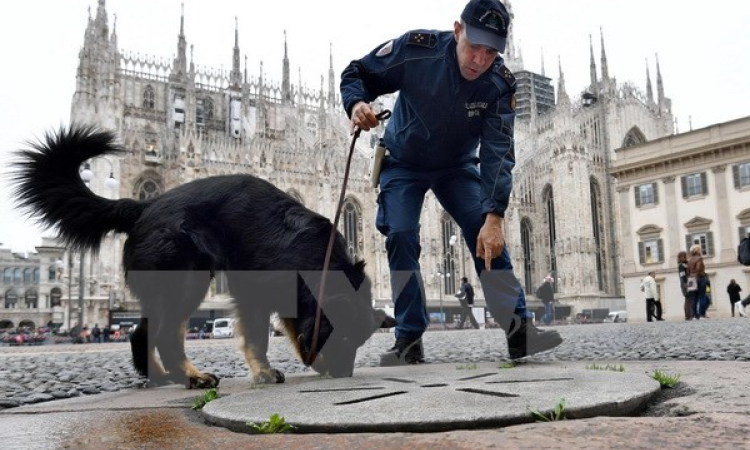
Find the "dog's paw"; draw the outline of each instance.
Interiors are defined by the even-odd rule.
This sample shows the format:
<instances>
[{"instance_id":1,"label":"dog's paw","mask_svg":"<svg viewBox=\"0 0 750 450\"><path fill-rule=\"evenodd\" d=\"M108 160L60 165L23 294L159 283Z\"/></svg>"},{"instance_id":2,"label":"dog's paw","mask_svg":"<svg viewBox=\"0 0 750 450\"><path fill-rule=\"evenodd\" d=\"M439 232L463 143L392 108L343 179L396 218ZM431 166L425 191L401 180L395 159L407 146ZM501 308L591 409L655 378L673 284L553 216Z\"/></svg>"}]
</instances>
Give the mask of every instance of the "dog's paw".
<instances>
[{"instance_id":1,"label":"dog's paw","mask_svg":"<svg viewBox=\"0 0 750 450\"><path fill-rule=\"evenodd\" d=\"M185 386L189 389L207 389L214 388L218 387L220 379L216 375L209 373L203 373L196 376L190 376Z\"/></svg>"},{"instance_id":2,"label":"dog's paw","mask_svg":"<svg viewBox=\"0 0 750 450\"><path fill-rule=\"evenodd\" d=\"M285 375L280 371L276 369L271 368L254 375L252 378L253 383L258 384L277 384L284 383L285 379Z\"/></svg>"}]
</instances>

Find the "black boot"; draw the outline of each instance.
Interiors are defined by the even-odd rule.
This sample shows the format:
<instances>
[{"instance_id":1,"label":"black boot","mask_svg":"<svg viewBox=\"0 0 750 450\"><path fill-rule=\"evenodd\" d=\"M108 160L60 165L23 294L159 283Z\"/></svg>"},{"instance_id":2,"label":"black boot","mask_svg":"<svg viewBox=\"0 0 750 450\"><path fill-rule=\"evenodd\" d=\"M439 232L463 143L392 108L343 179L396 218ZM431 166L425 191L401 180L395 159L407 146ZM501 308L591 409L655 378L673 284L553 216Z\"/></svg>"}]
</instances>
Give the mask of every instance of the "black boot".
<instances>
[{"instance_id":1,"label":"black boot","mask_svg":"<svg viewBox=\"0 0 750 450\"><path fill-rule=\"evenodd\" d=\"M413 341L405 338L398 338L393 348L381 355L380 367L397 366L411 364L420 364L425 362L423 348L421 338Z\"/></svg>"},{"instance_id":2,"label":"black boot","mask_svg":"<svg viewBox=\"0 0 750 450\"><path fill-rule=\"evenodd\" d=\"M525 319L520 319L520 326L516 318L511 323L510 331L507 338L509 353L511 359L518 359L551 349L561 344L563 340L557 331L553 330L541 330L536 327Z\"/></svg>"}]
</instances>

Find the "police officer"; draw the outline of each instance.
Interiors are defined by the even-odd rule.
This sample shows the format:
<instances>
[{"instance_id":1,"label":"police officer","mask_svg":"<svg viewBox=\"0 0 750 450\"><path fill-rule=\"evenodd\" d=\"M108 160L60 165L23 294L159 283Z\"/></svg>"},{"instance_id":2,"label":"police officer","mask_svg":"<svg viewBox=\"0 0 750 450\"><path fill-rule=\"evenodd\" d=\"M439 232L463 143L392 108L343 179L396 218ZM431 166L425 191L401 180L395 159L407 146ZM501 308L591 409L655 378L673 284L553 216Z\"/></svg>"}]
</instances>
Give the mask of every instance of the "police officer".
<instances>
[{"instance_id":1,"label":"police officer","mask_svg":"<svg viewBox=\"0 0 750 450\"><path fill-rule=\"evenodd\" d=\"M522 289L513 272L504 237L504 218L512 185L511 171L514 165L515 80L499 55L505 49L510 17L500 0L470 0L451 31L416 30L386 42L361 59L352 61L342 73L341 94L344 107L354 126L366 131L378 125L378 121L370 105L379 95L400 91L382 140L389 153L382 165L376 227L385 235L397 323L395 346L381 357L381 365L413 364L425 361L420 339L429 322L424 299L420 269L419 219L426 192L431 189L442 206L459 225L474 259L488 306L496 322L506 331L511 359L519 358L555 347L563 341L557 332L537 330L530 321Z\"/></svg>"}]
</instances>

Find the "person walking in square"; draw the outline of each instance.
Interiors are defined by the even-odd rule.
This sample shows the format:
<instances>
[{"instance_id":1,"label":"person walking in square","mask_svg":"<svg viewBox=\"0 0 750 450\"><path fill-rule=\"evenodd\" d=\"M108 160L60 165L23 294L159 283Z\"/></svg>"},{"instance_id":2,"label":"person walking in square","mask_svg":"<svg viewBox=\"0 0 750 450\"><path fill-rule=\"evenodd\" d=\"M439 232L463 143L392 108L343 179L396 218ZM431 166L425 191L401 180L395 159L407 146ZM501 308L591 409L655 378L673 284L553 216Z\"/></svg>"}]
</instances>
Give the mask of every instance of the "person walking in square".
<instances>
[{"instance_id":1,"label":"person walking in square","mask_svg":"<svg viewBox=\"0 0 750 450\"><path fill-rule=\"evenodd\" d=\"M656 272L650 271L646 277L644 277L641 283L641 287L646 303L646 314L648 322L652 322L654 318L658 321L662 321L662 307L656 282L654 278Z\"/></svg>"},{"instance_id":2,"label":"person walking in square","mask_svg":"<svg viewBox=\"0 0 750 450\"><path fill-rule=\"evenodd\" d=\"M462 277L461 280L462 284L460 290L455 295L459 300L461 307L460 320L457 326L458 329L462 329L467 318L470 320L473 328L478 329L480 328L478 323L475 318L472 311L472 306L474 303L474 290L472 285L468 281L467 277Z\"/></svg>"},{"instance_id":3,"label":"person walking in square","mask_svg":"<svg viewBox=\"0 0 750 450\"><path fill-rule=\"evenodd\" d=\"M537 290L536 295L543 303L545 311L541 319L545 325L550 325L554 318L554 290L552 285L554 281L553 276L547 275Z\"/></svg>"},{"instance_id":4,"label":"person walking in square","mask_svg":"<svg viewBox=\"0 0 750 450\"><path fill-rule=\"evenodd\" d=\"M736 303L740 302L741 298L740 293L742 289L739 284L736 283L735 279L731 279L729 284L727 287L727 292L729 296L729 300L731 305L731 311L732 317L735 317L735 307ZM737 307L738 313L742 316L744 316L744 310L741 305Z\"/></svg>"}]
</instances>

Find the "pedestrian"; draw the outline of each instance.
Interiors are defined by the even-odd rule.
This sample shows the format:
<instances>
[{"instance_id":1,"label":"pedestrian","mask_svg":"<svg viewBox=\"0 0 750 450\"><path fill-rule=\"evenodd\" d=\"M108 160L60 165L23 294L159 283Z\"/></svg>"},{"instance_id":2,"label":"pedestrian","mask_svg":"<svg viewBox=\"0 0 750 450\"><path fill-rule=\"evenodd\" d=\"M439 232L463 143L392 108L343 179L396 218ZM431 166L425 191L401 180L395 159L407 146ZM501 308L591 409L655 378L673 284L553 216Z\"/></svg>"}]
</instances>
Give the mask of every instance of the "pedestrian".
<instances>
[{"instance_id":1,"label":"pedestrian","mask_svg":"<svg viewBox=\"0 0 750 450\"><path fill-rule=\"evenodd\" d=\"M470 320L473 328L478 329L480 328L478 323L473 315L472 306L474 303L474 290L472 285L468 281L467 277L462 277L461 280L462 284L460 290L455 295L459 300L461 306L460 321L456 328L462 329L467 318Z\"/></svg>"},{"instance_id":2,"label":"pedestrian","mask_svg":"<svg viewBox=\"0 0 750 450\"><path fill-rule=\"evenodd\" d=\"M98 326L97 322L91 332L92 340L92 342L99 343L101 343L102 336L101 335L101 330Z\"/></svg>"},{"instance_id":3,"label":"pedestrian","mask_svg":"<svg viewBox=\"0 0 750 450\"><path fill-rule=\"evenodd\" d=\"M695 297L687 291L688 277L687 252L681 250L678 254L678 273L681 291L684 299L684 312L686 321L693 320L696 315Z\"/></svg>"},{"instance_id":4,"label":"pedestrian","mask_svg":"<svg viewBox=\"0 0 750 450\"><path fill-rule=\"evenodd\" d=\"M727 286L727 290L731 307L731 311L732 317L735 317L735 304L741 301L740 293L742 290L739 284L736 283L735 279L731 279L729 285ZM741 307L737 307L738 311L740 315L744 316L744 312Z\"/></svg>"},{"instance_id":5,"label":"pedestrian","mask_svg":"<svg viewBox=\"0 0 750 450\"><path fill-rule=\"evenodd\" d=\"M110 342L111 334L112 332L111 327L112 326L108 325L106 326L105 326L102 333L104 342Z\"/></svg>"},{"instance_id":6,"label":"pedestrian","mask_svg":"<svg viewBox=\"0 0 750 450\"><path fill-rule=\"evenodd\" d=\"M705 266L702 257L702 252L700 244L694 244L689 249L690 256L688 260L688 291L691 292L695 300L696 308L696 319L706 318L706 312L708 305L706 295L706 289L708 278L705 272ZM694 285L694 288L690 287Z\"/></svg>"},{"instance_id":7,"label":"pedestrian","mask_svg":"<svg viewBox=\"0 0 750 450\"><path fill-rule=\"evenodd\" d=\"M558 332L538 330L531 322L522 287L515 276L505 241L504 219L512 186L511 172L514 164L515 79L499 54L504 52L511 18L500 0L470 0L451 31L411 31L384 43L362 58L351 62L341 75L341 95L344 108L351 120L353 129L369 130L380 124L370 103L385 94L399 92L381 142L387 151L378 180L380 186L376 227L385 236L396 320L395 345L381 357L381 366L424 362L421 340L429 321L423 290L424 281L420 269L420 215L427 191L431 190L440 204L461 229L475 265L488 307L495 320L505 331L511 358L515 359L554 348L563 342Z\"/></svg>"},{"instance_id":8,"label":"pedestrian","mask_svg":"<svg viewBox=\"0 0 750 450\"><path fill-rule=\"evenodd\" d=\"M554 318L554 290L552 285L554 281L553 277L551 275L547 275L537 290L536 295L543 303L545 311L541 319L545 325L550 325Z\"/></svg>"},{"instance_id":9,"label":"pedestrian","mask_svg":"<svg viewBox=\"0 0 750 450\"><path fill-rule=\"evenodd\" d=\"M654 318L658 321L662 321L662 307L657 285L655 279L654 280L655 272L651 270L643 279L641 282L641 290L646 301L646 314L648 322L652 322Z\"/></svg>"}]
</instances>

